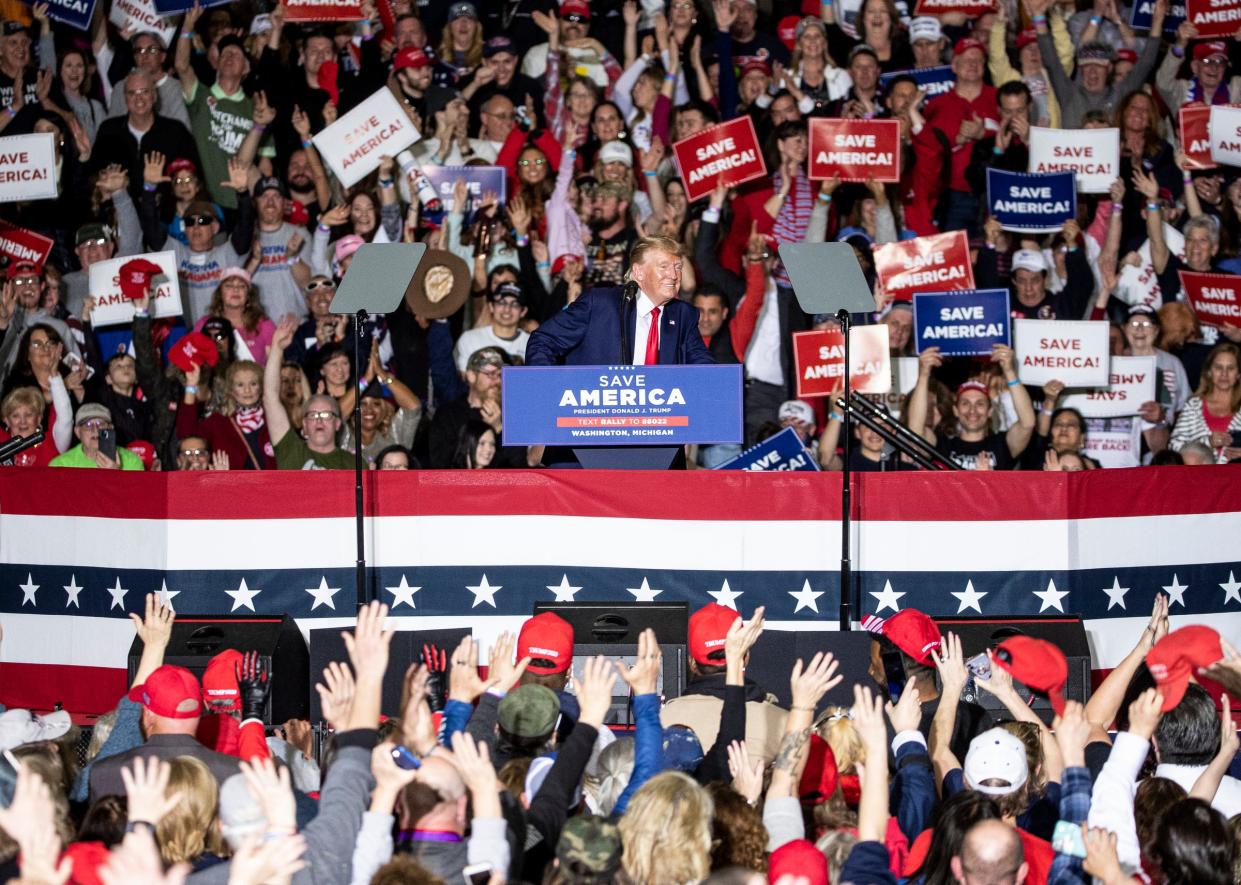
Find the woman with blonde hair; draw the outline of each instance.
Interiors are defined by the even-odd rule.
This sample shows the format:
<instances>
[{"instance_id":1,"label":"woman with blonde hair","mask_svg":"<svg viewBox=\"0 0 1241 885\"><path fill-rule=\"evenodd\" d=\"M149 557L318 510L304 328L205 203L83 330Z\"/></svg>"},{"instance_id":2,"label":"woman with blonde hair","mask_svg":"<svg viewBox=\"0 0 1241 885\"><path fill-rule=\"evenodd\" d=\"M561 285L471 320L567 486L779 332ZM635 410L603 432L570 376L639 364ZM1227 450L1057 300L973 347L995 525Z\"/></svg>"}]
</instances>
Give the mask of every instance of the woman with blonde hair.
<instances>
[{"instance_id":1,"label":"woman with blonde hair","mask_svg":"<svg viewBox=\"0 0 1241 885\"><path fill-rule=\"evenodd\" d=\"M452 3L449 13L449 20L443 29L441 39L436 51L437 60L434 65L433 80L435 84L454 87L478 68L483 59L483 29L473 3Z\"/></svg>"},{"instance_id":2,"label":"woman with blonde hair","mask_svg":"<svg viewBox=\"0 0 1241 885\"><path fill-rule=\"evenodd\" d=\"M1179 451L1190 442L1199 442L1210 446L1215 453L1217 464L1241 459L1241 447L1234 442L1241 437L1241 378L1239 374L1240 349L1234 344L1227 342L1215 346L1206 358L1195 395L1189 398L1177 419L1169 444L1172 450Z\"/></svg>"},{"instance_id":3,"label":"woman with blonde hair","mask_svg":"<svg viewBox=\"0 0 1241 885\"><path fill-rule=\"evenodd\" d=\"M217 411L200 418L197 396L202 367L196 366L187 373L183 400L178 409L176 423L177 438L200 437L207 441L213 452L227 452L231 469L275 469L276 463L262 402L263 368L251 360L237 360L230 365L225 376L227 396Z\"/></svg>"},{"instance_id":4,"label":"woman with blonde hair","mask_svg":"<svg viewBox=\"0 0 1241 885\"><path fill-rule=\"evenodd\" d=\"M680 772L670 771L657 775L637 790L619 824L623 843L622 869L635 885L669 885L702 881L710 872L714 806L710 795L690 777Z\"/></svg>"},{"instance_id":5,"label":"woman with blonde hair","mask_svg":"<svg viewBox=\"0 0 1241 885\"><path fill-rule=\"evenodd\" d=\"M222 842L218 825L218 808L219 788L215 778L203 762L187 755L171 759L169 779L165 793L167 797L178 796L179 800L166 815L157 822L155 835L164 864L188 863L199 869L210 864L222 854Z\"/></svg>"}]
</instances>

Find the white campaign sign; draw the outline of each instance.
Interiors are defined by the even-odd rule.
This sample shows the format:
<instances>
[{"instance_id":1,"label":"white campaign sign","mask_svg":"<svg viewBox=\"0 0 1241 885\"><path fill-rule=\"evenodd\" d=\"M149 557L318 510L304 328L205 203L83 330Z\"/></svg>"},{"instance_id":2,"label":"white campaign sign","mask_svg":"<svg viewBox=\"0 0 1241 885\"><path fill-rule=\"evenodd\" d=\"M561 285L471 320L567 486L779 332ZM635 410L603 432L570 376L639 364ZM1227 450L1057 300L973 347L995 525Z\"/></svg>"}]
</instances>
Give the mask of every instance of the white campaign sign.
<instances>
[{"instance_id":1,"label":"white campaign sign","mask_svg":"<svg viewBox=\"0 0 1241 885\"><path fill-rule=\"evenodd\" d=\"M168 25L168 20L157 13L151 0L113 0L109 17L111 22L123 31L139 32L148 31L159 33L164 41L165 45L170 45L177 30L177 25Z\"/></svg>"},{"instance_id":2,"label":"white campaign sign","mask_svg":"<svg viewBox=\"0 0 1241 885\"><path fill-rule=\"evenodd\" d=\"M913 390L916 385L919 373L919 365L917 357L891 357L891 364L892 385L884 398L884 405L893 417L899 417L902 401Z\"/></svg>"},{"instance_id":3,"label":"white campaign sign","mask_svg":"<svg viewBox=\"0 0 1241 885\"><path fill-rule=\"evenodd\" d=\"M1241 166L1241 107L1211 107L1208 127L1211 157L1216 164L1236 167Z\"/></svg>"},{"instance_id":4,"label":"white campaign sign","mask_svg":"<svg viewBox=\"0 0 1241 885\"><path fill-rule=\"evenodd\" d=\"M1075 171L1078 193L1106 193L1115 179L1119 176L1120 166L1119 131L1115 128L1080 130L1055 129L1031 126L1029 140L1029 173L1041 173Z\"/></svg>"},{"instance_id":5,"label":"white campaign sign","mask_svg":"<svg viewBox=\"0 0 1241 885\"><path fill-rule=\"evenodd\" d=\"M89 269L89 293L95 300L95 308L91 314L92 326L106 326L132 322L134 311L133 302L122 293L119 281L120 266L137 259L145 259L159 266L164 273L151 279L154 289L151 305L151 315L155 318L181 316L183 312L177 269L176 253L172 251L125 256L95 263Z\"/></svg>"},{"instance_id":6,"label":"white campaign sign","mask_svg":"<svg viewBox=\"0 0 1241 885\"><path fill-rule=\"evenodd\" d=\"M1013 323L1013 343L1017 358L1017 371L1022 383L1038 386L1052 380L1059 380L1069 387L1103 387L1109 384L1109 324L1105 321L1074 321L1016 319Z\"/></svg>"},{"instance_id":7,"label":"white campaign sign","mask_svg":"<svg viewBox=\"0 0 1241 885\"><path fill-rule=\"evenodd\" d=\"M392 93L385 86L312 138L316 148L343 186L350 187L378 167L382 155L392 156L417 141L420 135Z\"/></svg>"},{"instance_id":8,"label":"white campaign sign","mask_svg":"<svg viewBox=\"0 0 1241 885\"><path fill-rule=\"evenodd\" d=\"M57 176L55 157L54 135L50 133L34 133L0 138L0 203L54 198L58 196Z\"/></svg>"},{"instance_id":9,"label":"white campaign sign","mask_svg":"<svg viewBox=\"0 0 1241 885\"><path fill-rule=\"evenodd\" d=\"M1154 356L1114 357L1110 360L1110 382L1107 386L1087 391L1076 391L1064 397L1060 405L1077 409L1084 417L1091 418L1117 417L1135 415L1143 404L1156 400L1156 361Z\"/></svg>"}]
</instances>

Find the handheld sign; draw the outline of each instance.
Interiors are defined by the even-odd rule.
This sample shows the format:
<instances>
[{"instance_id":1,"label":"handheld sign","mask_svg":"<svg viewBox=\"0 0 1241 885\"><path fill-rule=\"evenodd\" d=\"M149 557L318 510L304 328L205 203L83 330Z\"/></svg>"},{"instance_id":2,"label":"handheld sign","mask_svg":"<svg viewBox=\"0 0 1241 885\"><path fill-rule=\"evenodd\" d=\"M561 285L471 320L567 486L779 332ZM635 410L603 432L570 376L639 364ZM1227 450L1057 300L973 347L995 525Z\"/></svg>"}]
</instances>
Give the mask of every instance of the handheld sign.
<instances>
[{"instance_id":1,"label":"handheld sign","mask_svg":"<svg viewBox=\"0 0 1241 885\"><path fill-rule=\"evenodd\" d=\"M914 16L936 16L948 14L961 14L968 18L975 18L996 11L996 6L994 0L916 0Z\"/></svg>"},{"instance_id":2,"label":"handheld sign","mask_svg":"<svg viewBox=\"0 0 1241 885\"><path fill-rule=\"evenodd\" d=\"M0 203L15 202L58 197L57 173L55 159L54 135L50 133L36 133L31 134L0 137Z\"/></svg>"},{"instance_id":3,"label":"handheld sign","mask_svg":"<svg viewBox=\"0 0 1241 885\"><path fill-rule=\"evenodd\" d=\"M1138 0L1133 4L1130 24L1136 30L1144 32L1149 31L1153 23L1153 11L1156 0ZM1174 0L1170 4L1164 20L1163 30L1164 34L1174 34L1186 17L1185 0Z\"/></svg>"},{"instance_id":4,"label":"handheld sign","mask_svg":"<svg viewBox=\"0 0 1241 885\"><path fill-rule=\"evenodd\" d=\"M198 0L151 0L156 11L161 17L173 16L187 11L196 4L202 7L211 7L229 2L229 0L207 0L203 3Z\"/></svg>"},{"instance_id":5,"label":"handheld sign","mask_svg":"<svg viewBox=\"0 0 1241 885\"><path fill-rule=\"evenodd\" d=\"M884 244L873 249L876 272L883 289L891 300L910 301L915 292L924 291L936 292L974 289L974 280L967 235L961 230Z\"/></svg>"},{"instance_id":6,"label":"handheld sign","mask_svg":"<svg viewBox=\"0 0 1241 885\"><path fill-rule=\"evenodd\" d=\"M945 293L918 293L913 296L916 352L920 353L929 347L939 347L943 356L984 356L990 354L995 344L1009 345L1010 340L1009 292L1006 288Z\"/></svg>"},{"instance_id":7,"label":"handheld sign","mask_svg":"<svg viewBox=\"0 0 1241 885\"><path fill-rule=\"evenodd\" d=\"M1059 231L1065 222L1076 217L1077 207L1075 177L1073 172L1039 174L1019 173L987 168L988 204L991 212L1006 230L1022 233L1049 233Z\"/></svg>"},{"instance_id":8,"label":"handheld sign","mask_svg":"<svg viewBox=\"0 0 1241 885\"><path fill-rule=\"evenodd\" d=\"M385 87L378 90L345 115L313 137L316 148L344 187L350 187L379 166L380 156L392 156L417 141L420 136L403 109L391 92Z\"/></svg>"},{"instance_id":9,"label":"handheld sign","mask_svg":"<svg viewBox=\"0 0 1241 885\"><path fill-rule=\"evenodd\" d=\"M1187 300L1202 323L1217 327L1223 326L1241 328L1241 276L1229 274L1197 273L1181 270L1179 275Z\"/></svg>"},{"instance_id":10,"label":"handheld sign","mask_svg":"<svg viewBox=\"0 0 1241 885\"><path fill-rule=\"evenodd\" d=\"M793 340L798 398L830 395L835 388L843 384L844 350L844 337L840 329L793 333ZM852 327L850 345L851 369L850 373L851 389L861 393L883 394L889 391L892 380L890 364L888 327L884 324Z\"/></svg>"},{"instance_id":11,"label":"handheld sign","mask_svg":"<svg viewBox=\"0 0 1241 885\"><path fill-rule=\"evenodd\" d=\"M78 30L87 31L94 14L96 0L47 0L48 4L47 15L52 19L68 25Z\"/></svg>"},{"instance_id":12,"label":"handheld sign","mask_svg":"<svg viewBox=\"0 0 1241 885\"><path fill-rule=\"evenodd\" d=\"M505 444L528 445L611 446L631 444L679 445L686 443L737 443L741 438L742 366L738 365L699 365L516 367L504 369L502 388Z\"/></svg>"},{"instance_id":13,"label":"handheld sign","mask_svg":"<svg viewBox=\"0 0 1241 885\"><path fill-rule=\"evenodd\" d=\"M8 258L10 264L21 261L31 261L40 272L54 244L53 239L0 220L0 254Z\"/></svg>"},{"instance_id":14,"label":"handheld sign","mask_svg":"<svg viewBox=\"0 0 1241 885\"><path fill-rule=\"evenodd\" d=\"M182 303L177 272L176 254L172 250L140 255L123 256L92 264L88 271L89 293L95 300L95 307L91 314L91 324L98 327L132 322L134 313L133 301L122 291L120 273L122 265L137 259L145 259L160 267L162 274L151 279L153 290L150 306L151 315L156 318L182 315Z\"/></svg>"},{"instance_id":15,"label":"handheld sign","mask_svg":"<svg viewBox=\"0 0 1241 885\"><path fill-rule=\"evenodd\" d=\"M673 145L674 157L686 190L687 198L691 202L711 193L718 183L733 186L764 176L766 168L752 118L747 115L707 128Z\"/></svg>"},{"instance_id":16,"label":"handheld sign","mask_svg":"<svg viewBox=\"0 0 1241 885\"><path fill-rule=\"evenodd\" d=\"M1072 392L1065 396L1060 404L1064 407L1076 408L1085 418L1103 418L1136 415L1141 406L1156 399L1156 360L1154 356L1122 357L1113 356L1111 360L1108 385L1093 390Z\"/></svg>"},{"instance_id":17,"label":"handheld sign","mask_svg":"<svg viewBox=\"0 0 1241 885\"><path fill-rule=\"evenodd\" d=\"M900 123L896 120L855 120L817 117L810 119L808 175L811 179L830 179L836 175L847 181L865 181L870 178L880 182L898 182L900 178Z\"/></svg>"},{"instance_id":18,"label":"handheld sign","mask_svg":"<svg viewBox=\"0 0 1241 885\"><path fill-rule=\"evenodd\" d=\"M912 77L923 92L927 103L937 97L953 90L956 82L956 75L951 66L944 65L927 68L909 69L882 74L880 78L881 87L886 93L892 80L897 77L904 76Z\"/></svg>"},{"instance_id":19,"label":"handheld sign","mask_svg":"<svg viewBox=\"0 0 1241 885\"><path fill-rule=\"evenodd\" d=\"M1213 161L1219 165L1241 166L1241 107L1231 106L1212 106L1209 121L1210 154Z\"/></svg>"},{"instance_id":20,"label":"handheld sign","mask_svg":"<svg viewBox=\"0 0 1241 885\"><path fill-rule=\"evenodd\" d=\"M1023 383L1038 386L1052 380L1059 380L1069 387L1097 387L1109 384L1109 323L1105 321L1079 321L1018 319L1013 322L1013 340L1017 358L1018 375Z\"/></svg>"},{"instance_id":21,"label":"handheld sign","mask_svg":"<svg viewBox=\"0 0 1241 885\"><path fill-rule=\"evenodd\" d=\"M1241 25L1241 0L1185 0L1186 19L1197 28L1197 38L1213 37L1232 37Z\"/></svg>"},{"instance_id":22,"label":"handheld sign","mask_svg":"<svg viewBox=\"0 0 1241 885\"><path fill-rule=\"evenodd\" d=\"M816 471L820 469L814 458L804 445L793 427L788 427L743 452L736 457L714 468L720 470L742 470L754 472L792 471Z\"/></svg>"},{"instance_id":23,"label":"handheld sign","mask_svg":"<svg viewBox=\"0 0 1241 885\"><path fill-rule=\"evenodd\" d=\"M320 21L357 21L365 17L362 12L360 2L351 2L351 0L286 0L286 21L295 22Z\"/></svg>"},{"instance_id":24,"label":"handheld sign","mask_svg":"<svg viewBox=\"0 0 1241 885\"><path fill-rule=\"evenodd\" d=\"M422 172L435 188L441 202L441 214L455 211L453 193L456 180L464 180L467 186L467 213L475 211L482 203L484 193L490 192L495 193L500 205L506 204L506 176L503 168L496 166L440 166L428 164L421 167Z\"/></svg>"},{"instance_id":25,"label":"handheld sign","mask_svg":"<svg viewBox=\"0 0 1241 885\"><path fill-rule=\"evenodd\" d=\"M1071 171L1075 173L1077 190L1083 193L1106 193L1119 174L1120 165L1119 128L1065 130L1031 126L1029 140L1029 172L1042 173Z\"/></svg>"},{"instance_id":26,"label":"handheld sign","mask_svg":"<svg viewBox=\"0 0 1241 885\"><path fill-rule=\"evenodd\" d=\"M1211 159L1209 124L1211 106L1194 103L1180 106L1178 117L1178 130L1181 147L1187 159L1194 168L1205 169L1215 168L1216 164Z\"/></svg>"},{"instance_id":27,"label":"handheld sign","mask_svg":"<svg viewBox=\"0 0 1241 885\"><path fill-rule=\"evenodd\" d=\"M156 11L152 0L113 0L109 16L110 21L121 31L139 32L148 31L160 34L166 46L170 44L177 31L177 25L171 25Z\"/></svg>"}]
</instances>

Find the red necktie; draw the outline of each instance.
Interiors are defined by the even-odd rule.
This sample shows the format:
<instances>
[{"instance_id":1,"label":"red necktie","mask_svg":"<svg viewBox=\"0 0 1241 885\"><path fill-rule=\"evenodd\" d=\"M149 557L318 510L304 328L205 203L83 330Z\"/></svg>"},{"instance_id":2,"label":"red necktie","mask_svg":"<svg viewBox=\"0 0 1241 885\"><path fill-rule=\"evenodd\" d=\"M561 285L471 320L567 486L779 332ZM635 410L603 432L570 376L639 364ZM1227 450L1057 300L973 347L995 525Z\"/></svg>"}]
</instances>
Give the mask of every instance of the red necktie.
<instances>
[{"instance_id":1,"label":"red necktie","mask_svg":"<svg viewBox=\"0 0 1241 885\"><path fill-rule=\"evenodd\" d=\"M659 326L658 324L661 307L653 307L650 317L650 325L646 344L645 361L645 365L654 365L659 363Z\"/></svg>"}]
</instances>

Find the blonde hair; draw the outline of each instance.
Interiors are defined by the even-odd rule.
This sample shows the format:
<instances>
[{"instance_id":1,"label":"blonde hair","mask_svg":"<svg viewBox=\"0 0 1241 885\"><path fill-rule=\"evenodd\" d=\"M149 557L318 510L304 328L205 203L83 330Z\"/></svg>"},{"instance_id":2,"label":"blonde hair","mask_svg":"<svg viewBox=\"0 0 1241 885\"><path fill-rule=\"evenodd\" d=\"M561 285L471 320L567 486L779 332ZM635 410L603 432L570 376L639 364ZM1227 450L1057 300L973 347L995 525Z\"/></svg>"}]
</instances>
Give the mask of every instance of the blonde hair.
<instances>
[{"instance_id":1,"label":"blonde hair","mask_svg":"<svg viewBox=\"0 0 1241 885\"><path fill-rule=\"evenodd\" d=\"M619 825L623 844L622 868L635 885L677 885L704 880L710 871L710 854L712 839L713 802L706 790L684 773L672 771L658 774L636 791Z\"/></svg>"},{"instance_id":2,"label":"blonde hair","mask_svg":"<svg viewBox=\"0 0 1241 885\"><path fill-rule=\"evenodd\" d=\"M46 408L46 401L41 391L34 387L27 386L15 388L7 395L0 404L0 414L6 422L18 407L25 406L31 410L37 419L41 422Z\"/></svg>"},{"instance_id":3,"label":"blonde hair","mask_svg":"<svg viewBox=\"0 0 1241 885\"><path fill-rule=\"evenodd\" d=\"M640 238L631 249L629 267L625 275L625 281L632 280L632 267L642 263L649 252L658 252L668 254L683 260L686 256L684 248L678 240L672 237L659 235Z\"/></svg>"},{"instance_id":4,"label":"blonde hair","mask_svg":"<svg viewBox=\"0 0 1241 885\"><path fill-rule=\"evenodd\" d=\"M848 709L841 707L834 707L824 711L827 717L821 721L817 728L818 733L829 745L835 757L838 769L842 773L851 773L855 770L856 762L864 761L865 753L861 740L848 715Z\"/></svg>"},{"instance_id":5,"label":"blonde hair","mask_svg":"<svg viewBox=\"0 0 1241 885\"><path fill-rule=\"evenodd\" d=\"M232 387L235 377L242 372L250 372L257 377L261 389L264 377L264 368L256 362L249 360L237 360L230 364L225 375L224 381L225 395L217 411L226 417L231 417L237 409L237 405L231 394ZM259 402L261 408L262 402L261 396Z\"/></svg>"},{"instance_id":6,"label":"blonde hair","mask_svg":"<svg viewBox=\"0 0 1241 885\"><path fill-rule=\"evenodd\" d=\"M593 801L598 813L605 816L611 814L620 796L628 785L634 766L634 741L630 738L620 738L607 746L598 756L596 767L598 775L594 777L587 776L584 786L587 793Z\"/></svg>"},{"instance_id":7,"label":"blonde hair","mask_svg":"<svg viewBox=\"0 0 1241 885\"><path fill-rule=\"evenodd\" d=\"M221 848L217 817L219 788L215 778L204 763L194 757L180 756L170 761L171 770L166 795L180 793L180 802L156 825L156 837L162 860L167 864L193 861L205 852L219 853Z\"/></svg>"},{"instance_id":8,"label":"blonde hair","mask_svg":"<svg viewBox=\"0 0 1241 885\"><path fill-rule=\"evenodd\" d=\"M465 51L465 67L471 69L478 67L483 59L483 30L481 22L476 20L472 38L469 46ZM438 57L450 65L455 52L453 37L449 27L444 27L438 50Z\"/></svg>"}]
</instances>

